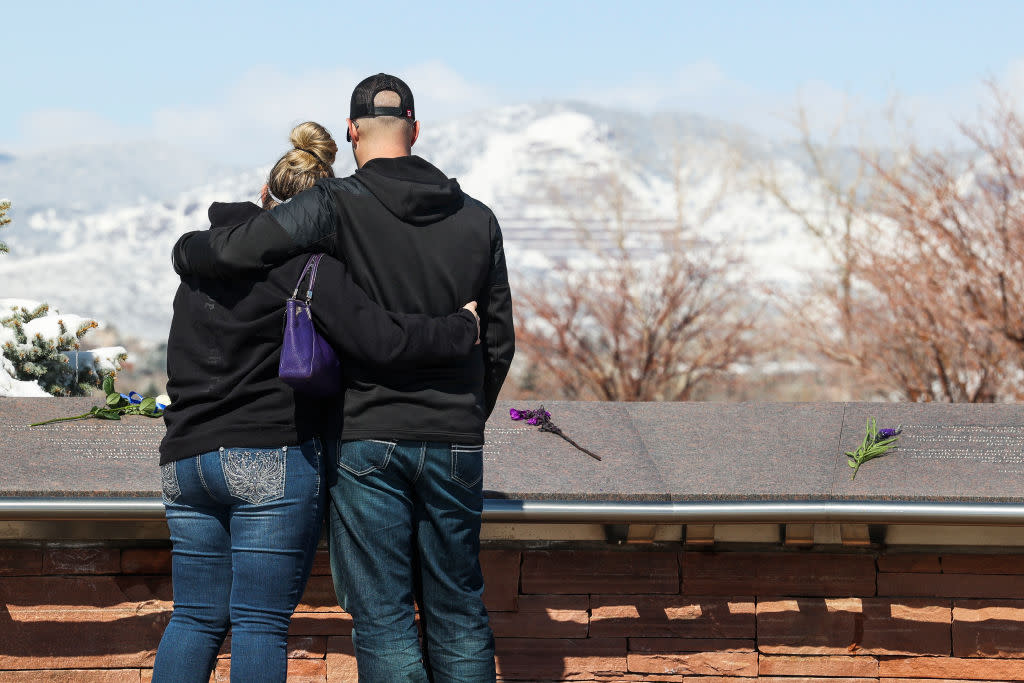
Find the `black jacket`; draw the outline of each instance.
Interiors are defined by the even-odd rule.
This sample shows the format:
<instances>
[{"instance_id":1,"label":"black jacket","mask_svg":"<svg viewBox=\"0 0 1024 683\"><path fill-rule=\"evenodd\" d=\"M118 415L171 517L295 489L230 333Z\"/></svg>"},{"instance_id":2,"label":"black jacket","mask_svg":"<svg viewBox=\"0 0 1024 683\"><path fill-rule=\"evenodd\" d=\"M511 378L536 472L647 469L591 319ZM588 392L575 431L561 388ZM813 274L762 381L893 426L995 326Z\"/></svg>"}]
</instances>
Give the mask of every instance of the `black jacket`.
<instances>
[{"instance_id":1,"label":"black jacket","mask_svg":"<svg viewBox=\"0 0 1024 683\"><path fill-rule=\"evenodd\" d=\"M441 366L408 369L352 364L344 404L343 439L406 439L481 444L484 424L493 408L514 353L512 308L500 227L489 207L463 193L457 183L417 155L390 159L372 159L348 178L320 180L315 186L270 211L224 231L186 233L175 246L174 260L177 271L225 278L258 272L302 252L325 251L347 262L354 279L374 301L393 311L439 315L475 298L479 303L482 345L464 359Z\"/></svg>"},{"instance_id":2,"label":"black jacket","mask_svg":"<svg viewBox=\"0 0 1024 683\"><path fill-rule=\"evenodd\" d=\"M161 464L223 447L278 447L300 443L321 432L331 402L303 397L277 378L286 300L292 293L308 256L299 256L248 280L215 280L192 275L183 277L176 295L167 351L168 392L172 401L165 413L167 431L160 448ZM476 321L468 310L436 318L420 315L389 314L371 301L353 281L343 263L326 256L319 265L312 301L315 322L319 332L343 355L343 364L352 365L354 361L396 367L403 363L423 365L467 357L476 341ZM208 210L212 226L232 225L264 213L255 204L214 204ZM216 227L206 233L213 234L223 230Z\"/></svg>"}]
</instances>

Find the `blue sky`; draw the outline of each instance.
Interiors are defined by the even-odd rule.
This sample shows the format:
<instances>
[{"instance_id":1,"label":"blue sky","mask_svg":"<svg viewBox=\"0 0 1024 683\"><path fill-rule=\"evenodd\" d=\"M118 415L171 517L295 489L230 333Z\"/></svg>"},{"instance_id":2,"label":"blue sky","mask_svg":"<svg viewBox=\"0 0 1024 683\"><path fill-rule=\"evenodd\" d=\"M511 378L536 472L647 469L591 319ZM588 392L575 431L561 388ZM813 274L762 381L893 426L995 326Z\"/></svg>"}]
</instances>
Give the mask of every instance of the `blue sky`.
<instances>
[{"instance_id":1,"label":"blue sky","mask_svg":"<svg viewBox=\"0 0 1024 683\"><path fill-rule=\"evenodd\" d=\"M993 78L1020 97L1024 91L1024 1L919 1L631 2L308 2L116 2L6 3L3 12L5 35L0 43L4 88L0 120L0 151L21 151L75 143L161 138L219 154L234 152L244 159L297 120L319 117L340 130L351 88L362 76L384 70L404 76L416 92L419 118L427 122L487 107L555 98L570 98L636 110L680 109L737 121L771 135L782 135L781 121L801 102L825 125L852 106L859 111L880 111L894 94L925 129L941 135L979 106L985 78Z\"/></svg>"}]
</instances>

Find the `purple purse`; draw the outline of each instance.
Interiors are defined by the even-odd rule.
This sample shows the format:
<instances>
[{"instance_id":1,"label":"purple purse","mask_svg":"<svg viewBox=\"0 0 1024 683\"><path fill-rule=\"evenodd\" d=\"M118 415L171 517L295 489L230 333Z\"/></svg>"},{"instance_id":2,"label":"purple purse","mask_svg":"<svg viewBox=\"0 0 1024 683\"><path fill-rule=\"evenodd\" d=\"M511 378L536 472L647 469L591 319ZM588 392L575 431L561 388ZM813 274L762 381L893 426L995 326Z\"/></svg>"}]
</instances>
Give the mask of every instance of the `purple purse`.
<instances>
[{"instance_id":1,"label":"purple purse","mask_svg":"<svg viewBox=\"0 0 1024 683\"><path fill-rule=\"evenodd\" d=\"M340 361L332 346L318 334L314 326L311 308L311 303L318 263L324 254L315 254L309 258L300 276L291 298L286 300L284 334L279 366L279 377L299 393L326 397L339 394L342 389L342 373ZM297 297L308 272L309 282L304 301Z\"/></svg>"}]
</instances>

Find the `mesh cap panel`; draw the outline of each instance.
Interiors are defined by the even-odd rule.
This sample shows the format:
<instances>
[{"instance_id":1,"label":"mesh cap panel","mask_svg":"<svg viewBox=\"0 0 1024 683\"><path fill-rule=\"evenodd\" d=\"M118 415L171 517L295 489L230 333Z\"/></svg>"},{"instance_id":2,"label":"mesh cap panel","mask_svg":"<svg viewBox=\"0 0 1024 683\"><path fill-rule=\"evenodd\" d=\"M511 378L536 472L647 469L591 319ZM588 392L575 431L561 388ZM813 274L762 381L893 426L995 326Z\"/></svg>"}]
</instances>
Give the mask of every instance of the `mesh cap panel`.
<instances>
[{"instance_id":1,"label":"mesh cap panel","mask_svg":"<svg viewBox=\"0 0 1024 683\"><path fill-rule=\"evenodd\" d=\"M354 120L362 117L394 116L411 120L415 120L415 112L413 95L407 84L399 78L388 74L381 73L365 79L358 84L353 91L350 104L350 118ZM384 91L391 91L397 93L400 99L400 104L396 107L390 107L374 106L373 101L377 94Z\"/></svg>"}]
</instances>

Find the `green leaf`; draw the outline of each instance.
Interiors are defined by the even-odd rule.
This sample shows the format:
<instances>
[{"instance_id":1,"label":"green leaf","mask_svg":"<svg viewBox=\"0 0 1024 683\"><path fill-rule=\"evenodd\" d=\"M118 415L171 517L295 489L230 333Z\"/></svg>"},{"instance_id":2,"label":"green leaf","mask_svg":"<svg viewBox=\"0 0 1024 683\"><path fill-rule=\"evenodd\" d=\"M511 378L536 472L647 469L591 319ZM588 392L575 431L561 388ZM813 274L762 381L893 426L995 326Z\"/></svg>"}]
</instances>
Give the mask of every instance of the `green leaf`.
<instances>
[{"instance_id":1,"label":"green leaf","mask_svg":"<svg viewBox=\"0 0 1024 683\"><path fill-rule=\"evenodd\" d=\"M108 373L104 378L102 386L104 393L108 395L108 402L109 400L109 395L115 393L115 381L112 373Z\"/></svg>"},{"instance_id":2,"label":"green leaf","mask_svg":"<svg viewBox=\"0 0 1024 683\"><path fill-rule=\"evenodd\" d=\"M106 405L112 408L117 406L123 398L119 394L115 393L108 393L105 401Z\"/></svg>"},{"instance_id":3,"label":"green leaf","mask_svg":"<svg viewBox=\"0 0 1024 683\"><path fill-rule=\"evenodd\" d=\"M860 466L867 461L886 455L889 451L896 447L897 436L890 437L882 440L878 440L877 420L873 417L869 417L866 422L865 437L860 447L853 451L845 453L850 459L847 464L854 470L851 479L855 478Z\"/></svg>"},{"instance_id":4,"label":"green leaf","mask_svg":"<svg viewBox=\"0 0 1024 683\"><path fill-rule=\"evenodd\" d=\"M139 406L140 411L145 414L150 415L156 410L156 402L154 398L150 398L146 397L148 398L144 398Z\"/></svg>"}]
</instances>

